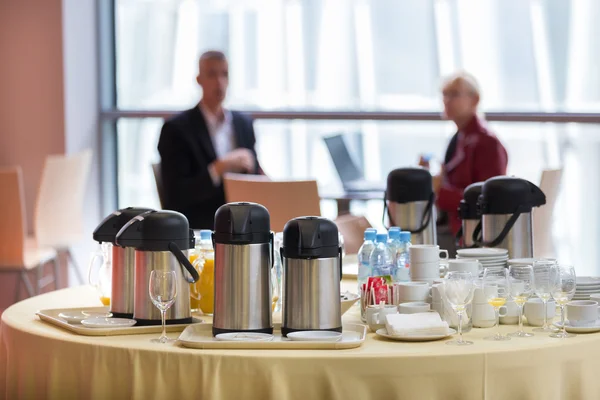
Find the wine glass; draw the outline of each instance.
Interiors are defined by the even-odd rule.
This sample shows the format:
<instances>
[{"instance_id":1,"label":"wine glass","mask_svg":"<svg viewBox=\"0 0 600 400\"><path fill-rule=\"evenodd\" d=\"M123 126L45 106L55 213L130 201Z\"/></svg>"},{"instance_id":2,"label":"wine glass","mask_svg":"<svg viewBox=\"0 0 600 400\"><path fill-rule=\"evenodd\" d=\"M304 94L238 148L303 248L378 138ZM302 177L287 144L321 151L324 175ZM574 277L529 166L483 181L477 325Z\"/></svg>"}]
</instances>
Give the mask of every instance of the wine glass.
<instances>
[{"instance_id":1,"label":"wine glass","mask_svg":"<svg viewBox=\"0 0 600 400\"><path fill-rule=\"evenodd\" d=\"M551 271L551 294L557 304L559 304L561 311L561 318L562 330L558 332L550 334L550 337L557 338L566 338L575 337L575 334L566 333L565 320L565 306L574 296L576 288L576 276L574 268L575 267L563 265L556 265Z\"/></svg>"},{"instance_id":2,"label":"wine glass","mask_svg":"<svg viewBox=\"0 0 600 400\"><path fill-rule=\"evenodd\" d=\"M531 333L528 333L523 330L523 309L524 305L533 292L533 267L528 265L511 265L509 268L509 284L511 297L517 305L519 309L519 328L517 332L509 334L509 336L522 337L528 337L535 336Z\"/></svg>"},{"instance_id":3,"label":"wine glass","mask_svg":"<svg viewBox=\"0 0 600 400\"><path fill-rule=\"evenodd\" d=\"M470 345L474 343L470 341L464 341L462 335L462 327L463 315L465 314L467 306L473 300L475 286L474 279L470 272L465 272L453 271L448 273L444 282L444 295L447 301L456 313L458 317L458 327L459 339L446 342L449 345Z\"/></svg>"},{"instance_id":4,"label":"wine glass","mask_svg":"<svg viewBox=\"0 0 600 400\"><path fill-rule=\"evenodd\" d=\"M489 267L484 269L483 280L483 290L488 303L494 308L496 321L497 333L491 336L484 337L484 340L503 341L510 340L510 337L500 333L499 314L500 307L504 306L510 294L509 278L507 269L503 267Z\"/></svg>"},{"instance_id":5,"label":"wine glass","mask_svg":"<svg viewBox=\"0 0 600 400\"><path fill-rule=\"evenodd\" d=\"M175 341L166 337L166 327L165 316L167 311L175 301L177 294L177 284L175 271L152 270L150 275L149 288L149 294L152 302L161 311L162 329L162 335L157 339L153 339L150 341L157 343L167 343Z\"/></svg>"},{"instance_id":6,"label":"wine glass","mask_svg":"<svg viewBox=\"0 0 600 400\"><path fill-rule=\"evenodd\" d=\"M548 300L552 297L551 292L552 287L551 282L551 274L552 268L556 267L556 261L551 259L540 259L533 262L533 282L535 294L542 300L544 312L544 321L542 327L533 329L534 332L556 332L555 328L548 324L547 315Z\"/></svg>"}]
</instances>

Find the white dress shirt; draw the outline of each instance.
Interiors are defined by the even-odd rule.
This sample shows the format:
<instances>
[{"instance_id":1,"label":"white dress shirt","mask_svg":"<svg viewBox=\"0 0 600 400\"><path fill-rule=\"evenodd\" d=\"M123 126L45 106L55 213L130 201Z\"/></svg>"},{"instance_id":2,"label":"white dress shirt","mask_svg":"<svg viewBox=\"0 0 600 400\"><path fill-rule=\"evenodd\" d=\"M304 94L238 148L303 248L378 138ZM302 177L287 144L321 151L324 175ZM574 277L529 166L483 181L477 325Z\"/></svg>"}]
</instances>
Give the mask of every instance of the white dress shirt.
<instances>
[{"instance_id":1,"label":"white dress shirt","mask_svg":"<svg viewBox=\"0 0 600 400\"><path fill-rule=\"evenodd\" d=\"M230 110L223 109L223 117L222 119L215 115L200 103L199 106L200 110L204 117L217 159L221 158L228 153L235 149L236 147L232 114ZM221 178L218 174L213 164L211 163L208 168L212 180L214 185L217 186L221 183Z\"/></svg>"}]
</instances>

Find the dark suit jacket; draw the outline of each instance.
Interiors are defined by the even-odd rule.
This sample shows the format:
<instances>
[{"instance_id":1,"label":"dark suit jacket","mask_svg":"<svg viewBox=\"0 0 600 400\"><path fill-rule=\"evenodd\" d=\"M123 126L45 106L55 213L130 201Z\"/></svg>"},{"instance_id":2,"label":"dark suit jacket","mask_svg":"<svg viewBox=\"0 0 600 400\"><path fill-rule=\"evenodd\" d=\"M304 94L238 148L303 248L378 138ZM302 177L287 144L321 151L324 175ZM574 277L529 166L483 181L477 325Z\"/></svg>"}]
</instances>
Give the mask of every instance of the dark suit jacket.
<instances>
[{"instance_id":1,"label":"dark suit jacket","mask_svg":"<svg viewBox=\"0 0 600 400\"><path fill-rule=\"evenodd\" d=\"M162 128L158 148L161 158L162 179L164 188L165 200L164 208L181 212L187 217L191 228L196 229L213 229L215 212L221 205L225 204L225 197L223 185L215 186L208 170L208 166L217 159L207 125L200 109L197 106L180 114L165 122ZM246 148L252 151L256 158L255 145L255 137L252 120L248 117L238 112L232 111L232 118L236 148ZM259 173L260 167L257 161L254 173Z\"/></svg>"}]
</instances>

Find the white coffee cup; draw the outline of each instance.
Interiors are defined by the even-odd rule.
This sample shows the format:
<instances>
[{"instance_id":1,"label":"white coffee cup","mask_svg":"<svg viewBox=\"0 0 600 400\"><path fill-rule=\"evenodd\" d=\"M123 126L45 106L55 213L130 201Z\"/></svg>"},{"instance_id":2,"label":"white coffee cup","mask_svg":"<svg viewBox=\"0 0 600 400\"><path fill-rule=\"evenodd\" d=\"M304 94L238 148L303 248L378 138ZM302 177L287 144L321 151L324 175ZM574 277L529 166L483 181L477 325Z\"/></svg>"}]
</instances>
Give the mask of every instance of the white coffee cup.
<instances>
[{"instance_id":1,"label":"white coffee cup","mask_svg":"<svg viewBox=\"0 0 600 400\"><path fill-rule=\"evenodd\" d=\"M431 310L438 312L442 317L444 314L444 304L445 303L437 301L439 302L432 302L431 305Z\"/></svg>"},{"instance_id":2,"label":"white coffee cup","mask_svg":"<svg viewBox=\"0 0 600 400\"><path fill-rule=\"evenodd\" d=\"M547 304L546 310L544 310L544 304L541 299L537 298L531 298L525 303L524 308L524 314L526 318L529 325L534 326L543 326L544 318L544 311L546 312L548 322L550 323L554 317L556 309L554 300L549 300Z\"/></svg>"},{"instance_id":3,"label":"white coffee cup","mask_svg":"<svg viewBox=\"0 0 600 400\"><path fill-rule=\"evenodd\" d=\"M457 271L460 272L470 272L473 277L478 277L481 269L482 265L478 260L464 259L449 259L447 262L448 268L447 266L449 272Z\"/></svg>"},{"instance_id":4,"label":"white coffee cup","mask_svg":"<svg viewBox=\"0 0 600 400\"><path fill-rule=\"evenodd\" d=\"M394 284L396 292L397 291L399 303L412 302L426 302L429 300L430 286L427 282L401 282Z\"/></svg>"},{"instance_id":5,"label":"white coffee cup","mask_svg":"<svg viewBox=\"0 0 600 400\"><path fill-rule=\"evenodd\" d=\"M417 263L411 263L409 270L410 270L410 278L414 281L419 280L423 280L432 281L440 278L440 276L444 274L447 264L442 264L438 261L435 262Z\"/></svg>"},{"instance_id":6,"label":"white coffee cup","mask_svg":"<svg viewBox=\"0 0 600 400\"><path fill-rule=\"evenodd\" d=\"M430 304L423 302L410 302L406 303L403 303L398 306L398 310L400 314L410 314L426 312L430 311Z\"/></svg>"},{"instance_id":7,"label":"white coffee cup","mask_svg":"<svg viewBox=\"0 0 600 400\"><path fill-rule=\"evenodd\" d=\"M518 323L519 308L515 302L509 299L504 306L500 307L500 313L502 314L500 317L500 323L506 325L513 325Z\"/></svg>"},{"instance_id":8,"label":"white coffee cup","mask_svg":"<svg viewBox=\"0 0 600 400\"><path fill-rule=\"evenodd\" d=\"M473 303L488 304L488 298L492 297L496 297L498 292L498 287L494 285L487 285L483 288L479 280L474 292Z\"/></svg>"},{"instance_id":9,"label":"white coffee cup","mask_svg":"<svg viewBox=\"0 0 600 400\"><path fill-rule=\"evenodd\" d=\"M491 327L495 325L496 321L495 311L493 307L487 303L473 303L472 319L473 327L483 328L487 328ZM501 307L499 311L500 317L504 316L504 312L507 310Z\"/></svg>"},{"instance_id":10,"label":"white coffee cup","mask_svg":"<svg viewBox=\"0 0 600 400\"><path fill-rule=\"evenodd\" d=\"M366 320L368 325L370 329L374 332L379 329L385 327L385 316L388 314L397 314L398 310L397 306L393 305L383 305L383 307L377 305L369 306L366 310Z\"/></svg>"},{"instance_id":11,"label":"white coffee cup","mask_svg":"<svg viewBox=\"0 0 600 400\"><path fill-rule=\"evenodd\" d=\"M598 319L599 308L597 301L589 300L578 300L569 302L566 307L567 309L567 318L571 326L578 327L592 325L596 323Z\"/></svg>"},{"instance_id":12,"label":"white coffee cup","mask_svg":"<svg viewBox=\"0 0 600 400\"><path fill-rule=\"evenodd\" d=\"M411 263L420 263L439 262L439 260L448 260L448 250L440 249L438 245L412 245L409 250ZM445 255L442 258L441 254Z\"/></svg>"}]
</instances>

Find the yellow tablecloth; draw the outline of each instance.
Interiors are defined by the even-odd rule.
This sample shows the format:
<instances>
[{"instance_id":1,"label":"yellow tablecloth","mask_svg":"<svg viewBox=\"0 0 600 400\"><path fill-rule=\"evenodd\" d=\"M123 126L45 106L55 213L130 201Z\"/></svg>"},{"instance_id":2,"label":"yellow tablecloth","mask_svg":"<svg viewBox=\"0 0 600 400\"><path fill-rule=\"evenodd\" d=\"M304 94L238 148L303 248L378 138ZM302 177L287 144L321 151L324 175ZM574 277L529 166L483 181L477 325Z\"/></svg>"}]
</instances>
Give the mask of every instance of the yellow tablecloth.
<instances>
[{"instance_id":1,"label":"yellow tablecloth","mask_svg":"<svg viewBox=\"0 0 600 400\"><path fill-rule=\"evenodd\" d=\"M101 305L91 287L77 287L38 296L16 304L3 313L0 334L0 393L7 399L222 399L445 399L600 399L600 334L581 334L572 339L553 339L544 334L503 342L482 341L483 337L490 334L491 329L475 329L464 336L476 343L467 347L446 346L444 342L412 343L393 342L378 338L371 332L362 347L349 350L281 350L263 351L241 350L195 350L172 345L160 345L149 342L155 335L96 337L79 336L40 321L33 313L39 309ZM358 322L357 310L353 309L343 318L347 322ZM503 332L514 331L516 326L502 326Z\"/></svg>"}]
</instances>

